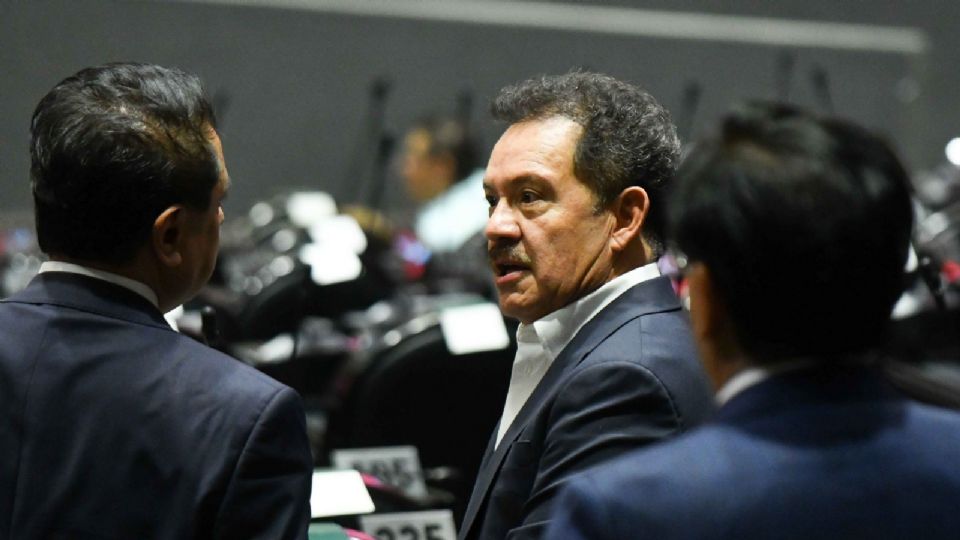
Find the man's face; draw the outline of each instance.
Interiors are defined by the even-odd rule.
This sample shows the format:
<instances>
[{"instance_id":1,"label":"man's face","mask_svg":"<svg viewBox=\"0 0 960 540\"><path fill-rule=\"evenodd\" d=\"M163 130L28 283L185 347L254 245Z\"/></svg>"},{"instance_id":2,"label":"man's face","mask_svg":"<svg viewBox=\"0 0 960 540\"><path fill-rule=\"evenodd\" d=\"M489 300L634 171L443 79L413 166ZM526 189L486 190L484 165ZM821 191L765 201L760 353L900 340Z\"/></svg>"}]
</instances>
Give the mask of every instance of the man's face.
<instances>
[{"instance_id":1,"label":"man's face","mask_svg":"<svg viewBox=\"0 0 960 540\"><path fill-rule=\"evenodd\" d=\"M220 139L216 132L211 129L209 135L219 165L220 175L217 184L213 187L210 204L206 210L196 210L185 207L186 216L185 229L184 263L183 268L185 285L189 284L188 298L193 296L209 280L214 268L219 248L220 226L223 222L224 216L221 204L226 195L230 183Z\"/></svg>"},{"instance_id":2,"label":"man's face","mask_svg":"<svg viewBox=\"0 0 960 540\"><path fill-rule=\"evenodd\" d=\"M574 176L573 154L583 128L567 118L557 116L545 119L520 122L509 127L494 147L486 171L484 186L490 215L485 231L501 308L505 315L530 323L588 294L613 277L612 256L610 237L616 222L610 210L595 212L596 198L592 191Z\"/></svg>"},{"instance_id":3,"label":"man's face","mask_svg":"<svg viewBox=\"0 0 960 540\"><path fill-rule=\"evenodd\" d=\"M435 156L430 154L431 139L429 133L423 129L416 129L407 134L404 141L401 169L407 191L416 202L426 202L445 191L455 180L454 176L453 165L449 156Z\"/></svg>"}]
</instances>

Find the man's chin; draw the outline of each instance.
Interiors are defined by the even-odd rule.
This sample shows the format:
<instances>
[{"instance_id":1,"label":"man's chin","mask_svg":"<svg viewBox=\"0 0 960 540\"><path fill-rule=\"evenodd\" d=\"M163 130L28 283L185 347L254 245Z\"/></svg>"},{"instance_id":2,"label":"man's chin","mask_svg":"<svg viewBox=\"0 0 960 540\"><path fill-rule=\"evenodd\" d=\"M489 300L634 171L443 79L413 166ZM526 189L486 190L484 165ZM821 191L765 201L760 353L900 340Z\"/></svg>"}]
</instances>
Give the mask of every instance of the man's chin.
<instances>
[{"instance_id":1,"label":"man's chin","mask_svg":"<svg viewBox=\"0 0 960 540\"><path fill-rule=\"evenodd\" d=\"M500 295L499 302L500 310L504 316L517 320L525 324L528 324L540 318L529 306L522 306L510 301L509 299L505 299L503 294Z\"/></svg>"}]
</instances>

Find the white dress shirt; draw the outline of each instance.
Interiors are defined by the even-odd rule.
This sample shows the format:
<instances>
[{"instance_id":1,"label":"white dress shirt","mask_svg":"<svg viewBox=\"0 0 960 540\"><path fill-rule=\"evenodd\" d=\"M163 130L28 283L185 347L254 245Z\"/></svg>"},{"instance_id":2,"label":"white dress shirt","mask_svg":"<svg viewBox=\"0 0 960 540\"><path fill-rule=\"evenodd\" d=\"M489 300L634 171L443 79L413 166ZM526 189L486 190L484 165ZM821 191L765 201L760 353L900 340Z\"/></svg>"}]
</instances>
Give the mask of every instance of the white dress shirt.
<instances>
[{"instance_id":1,"label":"white dress shirt","mask_svg":"<svg viewBox=\"0 0 960 540\"><path fill-rule=\"evenodd\" d=\"M606 283L590 294L528 325L521 323L517 331L517 351L513 365L510 383L496 439L497 446L523 406L555 359L577 334L581 328L610 303L631 288L644 281L658 277L660 273L655 262L630 271Z\"/></svg>"}]
</instances>

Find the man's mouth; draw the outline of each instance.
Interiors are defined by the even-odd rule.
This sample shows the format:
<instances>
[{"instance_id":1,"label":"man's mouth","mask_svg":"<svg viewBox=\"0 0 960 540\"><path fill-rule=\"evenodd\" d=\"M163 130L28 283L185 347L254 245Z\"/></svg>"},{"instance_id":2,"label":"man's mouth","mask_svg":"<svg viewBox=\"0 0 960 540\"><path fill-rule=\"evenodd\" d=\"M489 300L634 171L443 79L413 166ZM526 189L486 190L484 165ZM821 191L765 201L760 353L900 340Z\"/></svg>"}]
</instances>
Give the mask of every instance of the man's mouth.
<instances>
[{"instance_id":1,"label":"man's mouth","mask_svg":"<svg viewBox=\"0 0 960 540\"><path fill-rule=\"evenodd\" d=\"M520 272L528 270L528 267L518 262L496 262L494 265L494 271L497 277L503 277L515 272Z\"/></svg>"},{"instance_id":2,"label":"man's mouth","mask_svg":"<svg viewBox=\"0 0 960 540\"><path fill-rule=\"evenodd\" d=\"M530 271L531 266L531 262L521 248L517 245L501 245L490 245L488 254L491 262L491 266L496 279L496 284L505 284L520 279L524 272Z\"/></svg>"}]
</instances>

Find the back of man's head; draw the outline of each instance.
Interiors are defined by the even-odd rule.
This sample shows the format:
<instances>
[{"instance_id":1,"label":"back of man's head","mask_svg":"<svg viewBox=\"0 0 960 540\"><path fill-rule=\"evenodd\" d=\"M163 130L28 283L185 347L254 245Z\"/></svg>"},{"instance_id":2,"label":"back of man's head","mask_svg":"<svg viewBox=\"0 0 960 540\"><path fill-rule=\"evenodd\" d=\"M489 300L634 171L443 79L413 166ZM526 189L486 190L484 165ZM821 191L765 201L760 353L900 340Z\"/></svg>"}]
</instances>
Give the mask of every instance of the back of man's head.
<instances>
[{"instance_id":1,"label":"back of man's head","mask_svg":"<svg viewBox=\"0 0 960 540\"><path fill-rule=\"evenodd\" d=\"M912 210L906 172L884 140L856 126L837 120L819 118L782 105L752 104L726 117L718 134L696 145L680 169L670 212L671 236L690 261L702 263L708 270L713 290L722 301L739 345L753 363L770 363L797 357L859 352L877 344L884 336L892 307L902 291L904 268L912 226Z\"/></svg>"},{"instance_id":2,"label":"back of man's head","mask_svg":"<svg viewBox=\"0 0 960 540\"><path fill-rule=\"evenodd\" d=\"M155 218L167 207L180 203L199 210L209 207L211 192L219 177L218 162L210 140L210 130L216 127L213 112L197 78L184 72L153 65L125 63L86 68L57 84L40 102L33 115L31 127L31 173L39 244L44 253L84 261L117 264L129 263L148 240Z\"/></svg>"},{"instance_id":3,"label":"back of man's head","mask_svg":"<svg viewBox=\"0 0 960 540\"><path fill-rule=\"evenodd\" d=\"M492 113L495 118L512 124L532 120L541 120L554 116L564 117L583 127L583 133L577 144L573 158L575 175L596 194L599 209L605 207L617 198L624 189L635 185L642 188L649 194L650 206L643 227L643 233L656 254L660 254L665 218L664 206L665 192L674 173L680 153L680 143L669 113L648 93L639 87L602 74L576 71L571 73L534 78L502 89L492 105Z\"/></svg>"}]
</instances>

